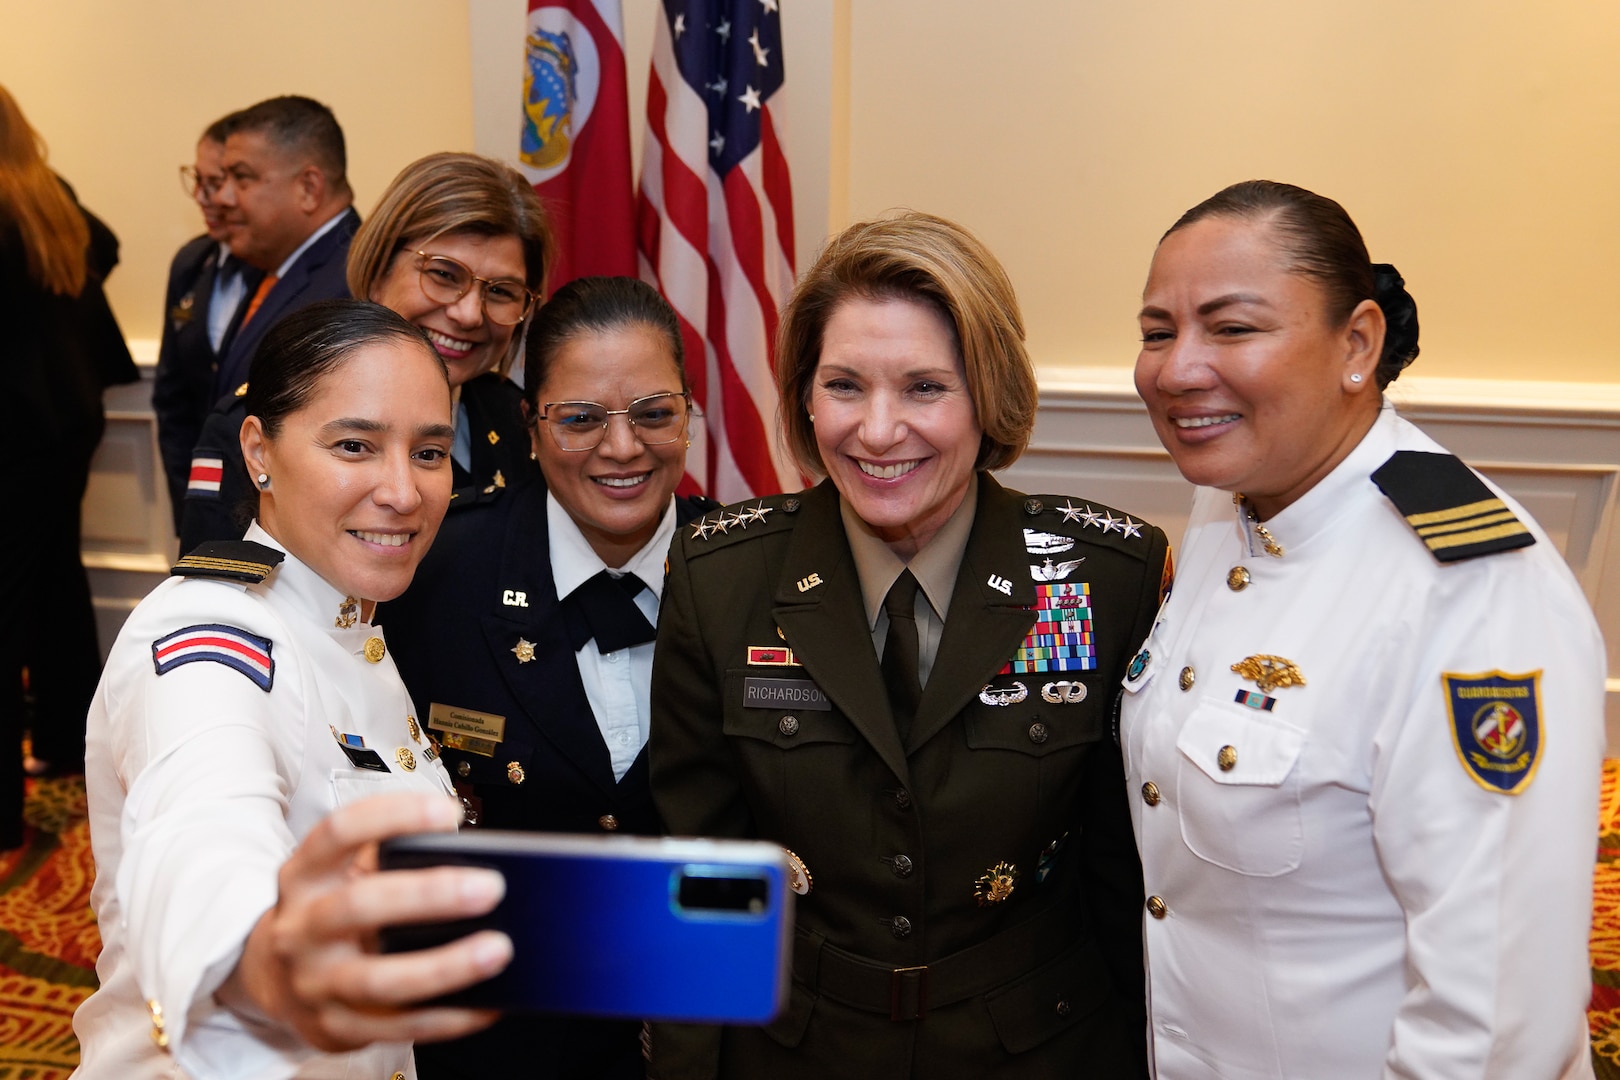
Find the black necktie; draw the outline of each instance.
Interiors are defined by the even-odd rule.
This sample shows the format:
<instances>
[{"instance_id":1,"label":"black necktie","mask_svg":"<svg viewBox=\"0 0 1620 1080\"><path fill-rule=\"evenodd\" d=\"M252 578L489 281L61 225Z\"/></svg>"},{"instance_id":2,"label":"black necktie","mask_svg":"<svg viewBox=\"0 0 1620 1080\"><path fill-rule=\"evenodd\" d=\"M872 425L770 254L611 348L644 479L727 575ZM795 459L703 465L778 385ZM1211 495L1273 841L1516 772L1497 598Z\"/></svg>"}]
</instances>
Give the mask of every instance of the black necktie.
<instances>
[{"instance_id":1,"label":"black necktie","mask_svg":"<svg viewBox=\"0 0 1620 1080\"><path fill-rule=\"evenodd\" d=\"M594 638L599 653L608 653L630 646L652 641L656 637L654 628L635 603L634 598L646 586L637 576L628 573L616 578L604 569L583 583L560 603L569 640L576 651Z\"/></svg>"},{"instance_id":2,"label":"black necktie","mask_svg":"<svg viewBox=\"0 0 1620 1080\"><path fill-rule=\"evenodd\" d=\"M900 574L885 598L884 608L889 620L881 666L897 728L902 740L907 736L921 696L918 630L914 606L920 584L908 568Z\"/></svg>"}]
</instances>

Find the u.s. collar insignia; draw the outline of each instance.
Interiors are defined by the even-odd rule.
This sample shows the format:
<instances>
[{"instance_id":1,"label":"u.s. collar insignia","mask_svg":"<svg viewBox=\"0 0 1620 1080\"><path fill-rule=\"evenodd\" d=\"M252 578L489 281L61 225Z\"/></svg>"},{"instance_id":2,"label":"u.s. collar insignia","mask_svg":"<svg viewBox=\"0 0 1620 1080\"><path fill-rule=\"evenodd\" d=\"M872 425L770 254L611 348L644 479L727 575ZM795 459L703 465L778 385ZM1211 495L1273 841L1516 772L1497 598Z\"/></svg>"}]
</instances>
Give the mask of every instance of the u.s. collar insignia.
<instances>
[{"instance_id":1,"label":"u.s. collar insignia","mask_svg":"<svg viewBox=\"0 0 1620 1080\"><path fill-rule=\"evenodd\" d=\"M982 703L991 706L1008 706L1019 703L1027 699L1028 695L1028 688L1024 683L1015 681L1008 687L993 687L987 683L977 696Z\"/></svg>"},{"instance_id":2,"label":"u.s. collar insignia","mask_svg":"<svg viewBox=\"0 0 1620 1080\"><path fill-rule=\"evenodd\" d=\"M1255 682L1262 694L1268 694L1274 689L1306 685L1306 679L1294 663L1280 656L1264 654L1256 654L1247 657L1231 666L1230 670L1248 680Z\"/></svg>"},{"instance_id":3,"label":"u.s. collar insignia","mask_svg":"<svg viewBox=\"0 0 1620 1080\"><path fill-rule=\"evenodd\" d=\"M1442 677L1454 744L1462 764L1470 776L1485 789L1505 794L1517 794L1529 786L1537 767L1542 741L1539 694L1540 670L1516 676L1497 670L1478 674L1443 673Z\"/></svg>"},{"instance_id":4,"label":"u.s. collar insignia","mask_svg":"<svg viewBox=\"0 0 1620 1080\"><path fill-rule=\"evenodd\" d=\"M1014 864L1003 861L996 864L975 880L974 898L980 907L989 907L1002 903L1010 897L1015 888L1018 871Z\"/></svg>"}]
</instances>

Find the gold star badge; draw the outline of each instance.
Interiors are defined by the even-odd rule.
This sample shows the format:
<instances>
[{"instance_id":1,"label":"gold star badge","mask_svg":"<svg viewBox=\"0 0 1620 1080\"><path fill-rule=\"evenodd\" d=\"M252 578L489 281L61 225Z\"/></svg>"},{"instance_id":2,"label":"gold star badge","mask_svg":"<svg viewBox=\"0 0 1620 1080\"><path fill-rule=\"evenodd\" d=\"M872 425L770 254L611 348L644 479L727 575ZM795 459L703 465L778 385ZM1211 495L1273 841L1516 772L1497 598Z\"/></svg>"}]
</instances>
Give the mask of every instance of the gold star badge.
<instances>
[{"instance_id":1,"label":"gold star badge","mask_svg":"<svg viewBox=\"0 0 1620 1080\"><path fill-rule=\"evenodd\" d=\"M521 637L518 642L511 650L520 664L528 663L535 658L534 644Z\"/></svg>"}]
</instances>

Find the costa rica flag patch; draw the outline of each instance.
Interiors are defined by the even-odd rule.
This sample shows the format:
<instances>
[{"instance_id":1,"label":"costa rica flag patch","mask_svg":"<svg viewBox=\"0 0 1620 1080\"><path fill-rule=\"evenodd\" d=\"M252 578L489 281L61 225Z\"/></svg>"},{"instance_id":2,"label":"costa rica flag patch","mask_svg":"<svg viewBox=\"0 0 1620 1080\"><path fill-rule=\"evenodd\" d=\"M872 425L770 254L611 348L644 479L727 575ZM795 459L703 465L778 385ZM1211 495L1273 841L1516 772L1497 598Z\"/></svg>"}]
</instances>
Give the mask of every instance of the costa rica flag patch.
<instances>
[{"instance_id":1,"label":"costa rica flag patch","mask_svg":"<svg viewBox=\"0 0 1620 1080\"><path fill-rule=\"evenodd\" d=\"M238 671L267 693L272 689L274 675L271 640L234 627L222 624L200 624L184 628L155 641L152 646L155 671L160 676L184 664L203 661L219 663Z\"/></svg>"},{"instance_id":2,"label":"costa rica flag patch","mask_svg":"<svg viewBox=\"0 0 1620 1080\"><path fill-rule=\"evenodd\" d=\"M1442 673L1453 743L1467 773L1485 789L1505 794L1518 794L1529 786L1535 772L1543 742L1539 695L1540 670L1516 676L1498 670L1479 674Z\"/></svg>"}]
</instances>

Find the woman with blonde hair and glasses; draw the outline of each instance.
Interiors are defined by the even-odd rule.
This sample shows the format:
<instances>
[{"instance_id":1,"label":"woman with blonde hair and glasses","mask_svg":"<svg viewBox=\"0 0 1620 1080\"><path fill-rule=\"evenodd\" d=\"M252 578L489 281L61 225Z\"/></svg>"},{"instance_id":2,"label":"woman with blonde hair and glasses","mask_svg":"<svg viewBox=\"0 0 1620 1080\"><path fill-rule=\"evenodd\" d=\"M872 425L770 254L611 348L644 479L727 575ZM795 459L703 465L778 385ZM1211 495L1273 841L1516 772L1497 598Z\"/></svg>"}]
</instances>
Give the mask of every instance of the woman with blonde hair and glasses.
<instances>
[{"instance_id":1,"label":"woman with blonde hair and glasses","mask_svg":"<svg viewBox=\"0 0 1620 1080\"><path fill-rule=\"evenodd\" d=\"M0 482L18 518L0 546L0 786L0 849L20 845L23 790L19 742L24 721L22 670L27 667L34 696L34 756L61 772L83 771L85 716L101 667L87 577L79 560L80 510L92 458L104 430L103 391L107 385L134 381L138 375L101 288L103 280L117 262L118 241L107 227L78 205L71 188L47 166L43 143L9 93L0 86L0 314L7 327L6 361L9 432L18 449L5 456Z\"/></svg>"},{"instance_id":2,"label":"woman with blonde hair and glasses","mask_svg":"<svg viewBox=\"0 0 1620 1080\"><path fill-rule=\"evenodd\" d=\"M649 789L647 757L654 627L658 623L667 553L675 530L714 503L678 497L692 420L678 319L656 290L633 278L580 278L563 286L536 315L528 333L524 398L531 426L527 442L544 477L493 492L486 511L452 514L411 589L380 612L412 697L443 744L445 762L478 827L609 834L661 832ZM461 1042L417 1049L423 1080L508 1074L574 1080L630 1080L643 1074L639 1023L580 1020L562 1022L520 1017Z\"/></svg>"}]
</instances>

